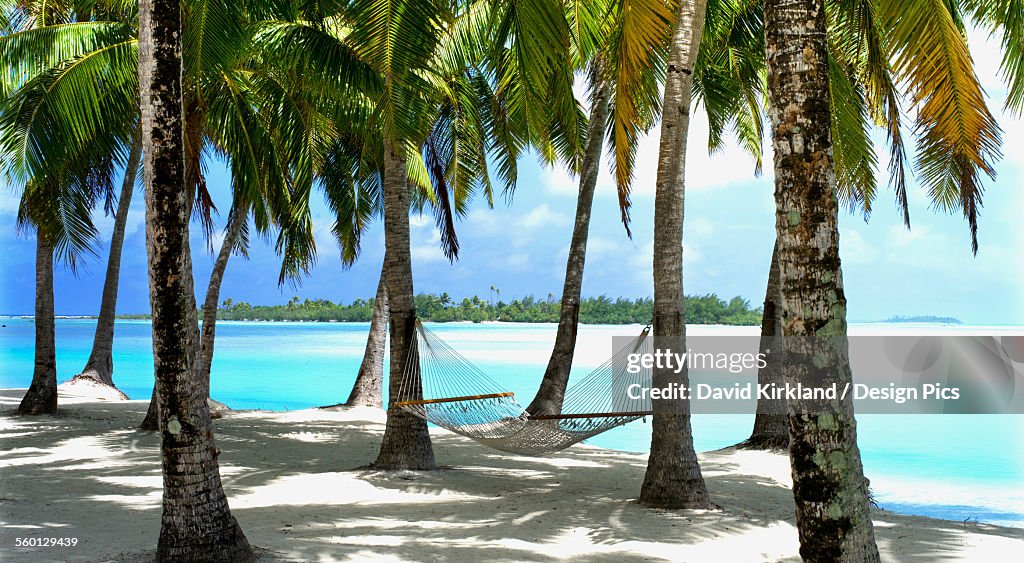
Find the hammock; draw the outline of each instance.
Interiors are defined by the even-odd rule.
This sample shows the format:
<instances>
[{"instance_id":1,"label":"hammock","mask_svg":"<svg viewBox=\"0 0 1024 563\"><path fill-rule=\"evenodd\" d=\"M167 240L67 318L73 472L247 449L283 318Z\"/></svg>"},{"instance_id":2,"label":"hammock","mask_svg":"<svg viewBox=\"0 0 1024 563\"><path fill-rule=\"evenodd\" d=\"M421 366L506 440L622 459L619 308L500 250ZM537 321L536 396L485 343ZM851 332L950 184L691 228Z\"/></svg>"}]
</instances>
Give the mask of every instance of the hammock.
<instances>
[{"instance_id":1,"label":"hammock","mask_svg":"<svg viewBox=\"0 0 1024 563\"><path fill-rule=\"evenodd\" d=\"M637 352L645 352L649 350L648 327L628 345L617 351L612 358L575 384L567 387L561 412L529 414L515 399L513 394L490 378L436 335L418 322L398 397L392 399L393 405L429 422L497 450L522 455L541 456L562 450L608 430L651 414L650 399L644 402L628 399L627 388L634 384L651 387L651 372L648 368L631 375L626 369L626 355Z\"/></svg>"}]
</instances>

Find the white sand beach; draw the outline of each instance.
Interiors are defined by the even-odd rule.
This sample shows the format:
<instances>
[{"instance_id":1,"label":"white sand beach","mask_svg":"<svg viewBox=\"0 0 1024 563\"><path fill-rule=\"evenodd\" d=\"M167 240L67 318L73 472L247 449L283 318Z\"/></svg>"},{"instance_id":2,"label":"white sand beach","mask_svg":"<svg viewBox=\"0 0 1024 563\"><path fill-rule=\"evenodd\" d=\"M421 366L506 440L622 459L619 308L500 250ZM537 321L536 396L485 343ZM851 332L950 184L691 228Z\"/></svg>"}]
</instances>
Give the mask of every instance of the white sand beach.
<instances>
[{"instance_id":1,"label":"white sand beach","mask_svg":"<svg viewBox=\"0 0 1024 563\"><path fill-rule=\"evenodd\" d=\"M799 561L787 459L779 454L725 450L700 456L712 498L723 508L716 511L656 511L635 504L647 457L581 445L551 458L529 458L501 454L444 431L432 429L437 460L444 470L424 473L381 473L360 468L374 461L385 420L382 410L362 408L347 410L307 410L288 412L230 411L214 422L223 478L233 512L263 561L435 560L442 561L668 560L679 561ZM158 435L134 430L147 409L145 401L97 401L87 397L63 397L58 417L11 417L24 390L0 390L0 561L142 561L153 555L159 530L161 491ZM876 509L873 516L883 561L1010 561L1024 553L1024 530L906 516ZM75 547L15 548L15 538L77 537Z\"/></svg>"}]
</instances>

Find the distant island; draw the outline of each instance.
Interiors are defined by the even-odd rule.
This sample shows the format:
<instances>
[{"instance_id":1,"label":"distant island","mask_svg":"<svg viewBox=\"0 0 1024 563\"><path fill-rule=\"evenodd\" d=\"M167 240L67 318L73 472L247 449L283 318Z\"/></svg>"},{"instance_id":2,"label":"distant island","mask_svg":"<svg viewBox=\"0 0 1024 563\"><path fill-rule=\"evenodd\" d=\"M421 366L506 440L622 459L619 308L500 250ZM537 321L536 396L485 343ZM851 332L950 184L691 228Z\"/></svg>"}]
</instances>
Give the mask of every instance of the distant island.
<instances>
[{"instance_id":1,"label":"distant island","mask_svg":"<svg viewBox=\"0 0 1024 563\"><path fill-rule=\"evenodd\" d=\"M485 322L490 321L544 323L558 323L561 302L550 293L546 299L539 299L531 295L506 302L496 297L488 300L476 296L455 300L446 293L439 294L420 294L415 297L417 314L423 321L440 322ZM217 319L242 321L370 322L373 310L374 299L357 299L347 305L323 299L304 300L294 297L285 305L255 305L226 299L218 310ZM686 297L685 310L687 322L693 324L707 324L757 326L761 324L762 308L752 308L748 301L738 296L726 301L712 294ZM621 297L614 299L604 296L583 298L580 306L579 321L586 324L648 324L652 319L653 302L651 298L630 299ZM123 319L148 319L150 315L119 315Z\"/></svg>"},{"instance_id":2,"label":"distant island","mask_svg":"<svg viewBox=\"0 0 1024 563\"><path fill-rule=\"evenodd\" d=\"M879 322L890 323L918 323L941 324L952 324L959 325L964 323L957 318L940 316L923 315L921 316L894 316Z\"/></svg>"}]
</instances>

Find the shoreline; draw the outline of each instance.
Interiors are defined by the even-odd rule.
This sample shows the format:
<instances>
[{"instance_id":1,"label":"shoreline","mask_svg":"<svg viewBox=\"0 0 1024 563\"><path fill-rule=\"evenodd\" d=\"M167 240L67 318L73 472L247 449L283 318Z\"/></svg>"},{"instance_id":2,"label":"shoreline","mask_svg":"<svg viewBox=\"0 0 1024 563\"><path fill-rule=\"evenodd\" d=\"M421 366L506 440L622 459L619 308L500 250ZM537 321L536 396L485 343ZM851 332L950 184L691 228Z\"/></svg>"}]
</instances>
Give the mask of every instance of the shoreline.
<instances>
[{"instance_id":1,"label":"shoreline","mask_svg":"<svg viewBox=\"0 0 1024 563\"><path fill-rule=\"evenodd\" d=\"M799 560L786 455L725 449L699 455L712 497L722 511L663 511L644 509L635 503L647 456L581 445L544 459L499 454L441 429L430 429L441 471L391 474L357 469L373 461L383 428L384 412L373 408L283 411L230 411L215 422L222 474L232 509L253 545L263 549L262 560L299 561L326 557L363 559L376 556L410 559L439 558L455 561L544 561L579 557L591 560ZM0 390L0 434L8 448L0 454L0 511L5 535L15 537L78 536L76 548L13 548L13 542L0 542L0 558L37 557L80 560L141 560L154 549L160 514L159 436L134 430L148 401L91 401L84 398L62 398L62 413L56 417L20 418L9 415L20 397L19 390ZM958 522L872 510L883 559L993 559L1024 549L1024 530L970 522Z\"/></svg>"},{"instance_id":2,"label":"shoreline","mask_svg":"<svg viewBox=\"0 0 1024 563\"><path fill-rule=\"evenodd\" d=\"M970 331L987 329L1003 331L1024 331L1024 324L974 324L963 322L955 323L875 320L848 321L848 327L871 328L918 329L941 328ZM218 319L218 323L243 324L266 324L285 325L310 324L369 325L369 321L309 320L292 320ZM444 321L427 320L423 322L445 326L471 326L476 325L507 326L558 326L557 322L510 321L498 320L476 321L469 320ZM760 328L757 324L748 325L688 323L687 327L706 327L740 329ZM579 326L610 327L644 326L644 323L588 323L580 322ZM97 320L97 315L55 315L56 320ZM131 315L116 317L115 321L149 323L150 319ZM34 321L34 315L0 315L1 320L23 320Z\"/></svg>"}]
</instances>

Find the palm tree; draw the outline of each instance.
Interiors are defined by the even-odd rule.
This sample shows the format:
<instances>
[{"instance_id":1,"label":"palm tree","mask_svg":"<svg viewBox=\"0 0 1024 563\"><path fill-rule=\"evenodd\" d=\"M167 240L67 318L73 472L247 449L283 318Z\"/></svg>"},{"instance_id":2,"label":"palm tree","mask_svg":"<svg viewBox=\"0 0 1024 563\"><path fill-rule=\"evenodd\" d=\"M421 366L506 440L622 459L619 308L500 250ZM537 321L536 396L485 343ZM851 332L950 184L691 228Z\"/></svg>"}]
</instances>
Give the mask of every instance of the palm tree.
<instances>
[{"instance_id":1,"label":"palm tree","mask_svg":"<svg viewBox=\"0 0 1024 563\"><path fill-rule=\"evenodd\" d=\"M254 560L253 552L229 509L221 483L210 415L199 380L196 304L194 298L188 233L192 191L187 182L182 87L181 30L181 8L176 0L141 0L139 18L139 68L146 193L147 241L157 395L162 433L161 457L164 477L163 515L157 550L157 561L204 560L245 561Z\"/></svg>"},{"instance_id":2,"label":"palm tree","mask_svg":"<svg viewBox=\"0 0 1024 563\"><path fill-rule=\"evenodd\" d=\"M297 228L281 228L278 248L302 248L292 241L309 236L302 221L292 221L288 186L295 183L290 163L302 156L283 154L295 148L274 140L272 129L281 125L259 116L255 108L280 102L281 80L288 72L266 65L252 65L253 51L246 15L231 3L218 0L195 0L185 4L185 42L187 134L187 177L196 190L199 216L210 235L210 203L203 172L205 154L211 153L229 162L232 177L233 205L223 243L209 283L202 340L202 375L205 382L213 355L216 303L227 262L232 252L244 253L248 238L248 217L251 213L257 230L265 234L272 224L297 224ZM53 83L74 85L57 91L46 82L47 96L20 96L25 99L11 118L25 117L26 125L16 129L21 145L31 145L46 130L47 122L37 117L58 110L54 119L76 132L75 127L105 138L119 139L135 127L117 118L100 100L118 110L137 107L136 84L122 77L135 74L137 42L134 37L135 12L128 6L121 13L86 5L83 13L71 12L72 24L50 16L47 27L4 40L3 46L12 54L11 63L32 68L42 79L54 74ZM117 260L135 167L127 166L112 246L104 297L91 364L101 373L109 372L114 312ZM93 103L88 111L78 111L79 104L62 103L61 96L77 96ZM152 401L143 428L155 429L156 401ZM113 82L117 87L106 93L96 91L98 86ZM47 161L53 160L51 153L63 150L63 144L55 149L47 146ZM140 149L133 142L130 162ZM111 81L101 73L113 74L120 81ZM80 127L79 121L92 127Z\"/></svg>"},{"instance_id":3,"label":"palm tree","mask_svg":"<svg viewBox=\"0 0 1024 563\"><path fill-rule=\"evenodd\" d=\"M682 248L685 154L692 89L692 76L703 29L706 7L705 0L679 1L678 14L670 46L664 95L655 201L653 270L654 274L654 304L653 335L656 350L685 351L685 320L683 306ZM651 451L639 499L643 505L664 508L710 508L711 504L693 446L688 398L653 400ZM673 385L688 387L688 375L685 369L676 374L673 369L657 369L653 371L652 388L664 388Z\"/></svg>"},{"instance_id":4,"label":"palm tree","mask_svg":"<svg viewBox=\"0 0 1024 563\"><path fill-rule=\"evenodd\" d=\"M52 29L75 21L75 15L58 6L25 2L3 7L4 19L0 34L0 53L7 68L0 82L0 167L14 185L24 185L18 220L20 226L33 226L37 234L36 367L32 383L18 411L26 414L55 413L57 405L53 296L53 258L58 254L74 271L79 256L93 253L92 244L97 234L88 213L104 194L110 203L111 194L110 179L118 162L119 140L98 136L96 122L69 123L45 101L75 91L75 77L62 81L75 70L63 74L51 72L51 62L76 50L77 45ZM115 91L119 84L118 76L110 74L105 86ZM87 99L84 105L110 106L95 98ZM134 117L131 111L120 114L128 121ZM42 36L42 44L32 39Z\"/></svg>"},{"instance_id":5,"label":"palm tree","mask_svg":"<svg viewBox=\"0 0 1024 563\"><path fill-rule=\"evenodd\" d=\"M381 407L383 403L382 395L383 375L388 307L387 302L387 288L385 274L382 270L374 301L370 326L363 358L351 391L345 403L346 406L366 406Z\"/></svg>"},{"instance_id":6,"label":"palm tree","mask_svg":"<svg viewBox=\"0 0 1024 563\"><path fill-rule=\"evenodd\" d=\"M954 175L966 171L968 193L979 187L976 179L980 172L989 173L997 152L991 149L997 130L980 93L961 30L952 23L964 20L953 3L935 8L928 2L902 5L919 16L913 19L895 18L890 6L877 6L869 2L826 3L831 122L837 187L840 204L869 217L876 194L877 176L876 142L870 132L876 124L887 130L891 178L906 225L910 227L906 196L905 145L911 139L918 144L917 170L936 208L969 210L975 196L966 197L967 204L954 204L960 197ZM750 0L721 0L711 4L695 78L695 94L704 102L711 126L709 148L714 151L722 145L725 129L731 125L741 144L756 158L756 173L760 169L762 126L760 101L763 97L764 63L763 3ZM771 261L762 320L762 350L775 349L759 374L759 384L781 383L780 308L777 278L778 244ZM742 447L771 448L788 444L784 399L759 399L753 432ZM1012 35L1013 25L1006 27L1004 7L987 7L974 12L975 23ZM940 101L921 104L911 136L902 131L902 105L917 105L928 97ZM1020 66L1006 66L1007 80L1019 84ZM908 93L898 91L895 84L917 85ZM899 53L931 54L910 60ZM1010 36L1003 41L1009 51L1015 43ZM933 66L932 61L946 61Z\"/></svg>"},{"instance_id":7,"label":"palm tree","mask_svg":"<svg viewBox=\"0 0 1024 563\"><path fill-rule=\"evenodd\" d=\"M785 382L813 386L836 384L841 388L852 380L845 346L846 310L839 256L837 219L838 205L833 169L829 103L829 74L824 1L804 0L785 4L771 0L765 3L767 64L776 178L776 211L785 349ZM843 400L815 401L800 399L789 401L790 453L802 557L808 561L879 561L869 510L868 492L857 443L851 396Z\"/></svg>"},{"instance_id":8,"label":"palm tree","mask_svg":"<svg viewBox=\"0 0 1024 563\"><path fill-rule=\"evenodd\" d=\"M390 319L391 362L390 397L400 398L407 376L413 377L411 398L419 395L417 366L407 368L415 323L409 232L410 184L446 185L448 189L435 190L441 208L460 214L458 193L481 189L492 200L487 160L492 160L508 193L514 187L516 158L525 145L540 146L549 159L573 152L578 141L578 126L550 127L552 104L571 118L565 123L578 123L577 107L571 95L571 77L567 71L559 72L555 62L564 49L567 32L554 16L560 13L560 4L544 2L523 6L513 3L484 1L466 4L403 1L358 3L350 6L332 6L327 14L303 14L268 26L266 39L275 45L277 56L323 79L323 84L370 69L373 74L363 75L358 97L369 102L370 110L364 125L358 165L378 172L382 189L386 248L385 273ZM435 464L425 422L392 406L376 467L384 469L432 469ZM450 224L452 213L437 214L438 224ZM454 237L446 247L458 249ZM442 228L442 238L452 231Z\"/></svg>"},{"instance_id":9,"label":"palm tree","mask_svg":"<svg viewBox=\"0 0 1024 563\"><path fill-rule=\"evenodd\" d=\"M628 206L637 139L652 126L659 111L658 85L663 72L673 21L671 7L660 2L567 2L565 10L571 33L571 62L576 72L589 67L590 114L585 144L579 160L579 185L573 232L568 254L556 336L551 355L538 392L526 410L532 414L560 412L571 369L578 330L580 303L592 206L606 134L611 125L611 134L607 135L614 152L613 162L624 226L629 235Z\"/></svg>"},{"instance_id":10,"label":"palm tree","mask_svg":"<svg viewBox=\"0 0 1024 563\"><path fill-rule=\"evenodd\" d=\"M36 256L35 327L34 370L31 383L17 410L18 415L56 414L58 405L54 314L53 267L54 254L52 244L48 242L46 233L37 229Z\"/></svg>"},{"instance_id":11,"label":"palm tree","mask_svg":"<svg viewBox=\"0 0 1024 563\"><path fill-rule=\"evenodd\" d=\"M776 161L776 214L787 383L848 385L851 378L846 346L846 307L838 248L837 211L842 192L837 189L832 168L833 139L830 134L829 85L830 68L824 2L808 0L783 6L767 1L765 15L769 95L774 110L771 115ZM909 97L918 109L917 124L923 139L918 165L931 196L942 209L960 209L969 223L975 252L981 174L993 174L990 163L999 153L999 129L984 103L984 97L973 71L957 13L923 2L896 6L886 3L871 4L884 40L868 43L873 68L888 70L886 51L892 58L891 68L909 87ZM868 506L867 487L856 442L856 424L851 400L838 401L791 401L788 407L791 458L802 556L809 561L878 561ZM884 74L876 73L873 85L885 87ZM905 191L897 180L897 197L905 202ZM898 116L898 104L886 104ZM940 87L948 81L953 88Z\"/></svg>"},{"instance_id":12,"label":"palm tree","mask_svg":"<svg viewBox=\"0 0 1024 563\"><path fill-rule=\"evenodd\" d=\"M113 345L121 256L130 205L138 173L142 149L141 140L137 132L127 162L115 217L114 228L112 233L99 314L91 353L82 371L72 379L85 379L117 389L113 381ZM122 399L128 399L127 395L118 390Z\"/></svg>"}]
</instances>

